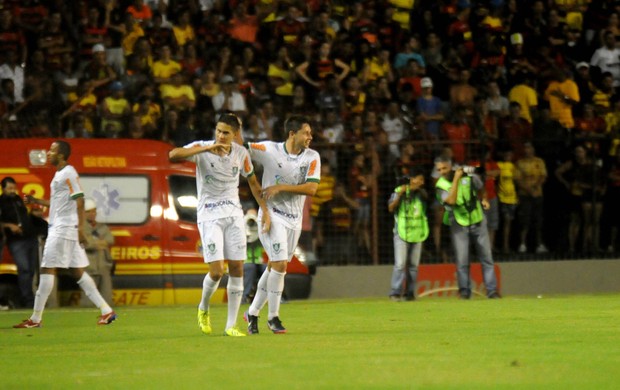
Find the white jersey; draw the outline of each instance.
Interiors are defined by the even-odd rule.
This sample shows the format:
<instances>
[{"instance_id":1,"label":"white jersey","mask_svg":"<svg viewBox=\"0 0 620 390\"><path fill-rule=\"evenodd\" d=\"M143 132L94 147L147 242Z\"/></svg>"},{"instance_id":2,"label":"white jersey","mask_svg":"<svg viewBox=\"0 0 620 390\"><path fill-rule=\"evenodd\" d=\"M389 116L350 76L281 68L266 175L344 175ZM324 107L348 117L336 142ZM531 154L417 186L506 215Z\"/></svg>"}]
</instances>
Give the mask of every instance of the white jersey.
<instances>
[{"instance_id":1,"label":"white jersey","mask_svg":"<svg viewBox=\"0 0 620 390\"><path fill-rule=\"evenodd\" d=\"M77 172L72 165L67 165L56 172L50 184L50 200L49 223L49 235L60 237L72 240L78 240L78 217L77 206L75 199L84 195L79 182L79 177Z\"/></svg>"},{"instance_id":2,"label":"white jersey","mask_svg":"<svg viewBox=\"0 0 620 390\"><path fill-rule=\"evenodd\" d=\"M277 143L270 140L258 143L249 143L250 157L263 166L262 189L278 184L299 185L308 182L320 182L321 163L319 153L311 149L306 149L297 155L292 155L287 152L284 142ZM301 229L303 213L303 207L306 196L287 192L281 192L266 201L271 218L281 221L287 226L293 229Z\"/></svg>"},{"instance_id":3,"label":"white jersey","mask_svg":"<svg viewBox=\"0 0 620 390\"><path fill-rule=\"evenodd\" d=\"M238 191L240 174L246 177L253 175L254 171L247 149L233 142L229 155L221 156L208 152L199 153L186 159L196 164L196 179L198 196L197 217L198 222L210 221L228 217L244 217ZM209 141L196 141L185 146L187 148L214 144L215 140Z\"/></svg>"}]
</instances>

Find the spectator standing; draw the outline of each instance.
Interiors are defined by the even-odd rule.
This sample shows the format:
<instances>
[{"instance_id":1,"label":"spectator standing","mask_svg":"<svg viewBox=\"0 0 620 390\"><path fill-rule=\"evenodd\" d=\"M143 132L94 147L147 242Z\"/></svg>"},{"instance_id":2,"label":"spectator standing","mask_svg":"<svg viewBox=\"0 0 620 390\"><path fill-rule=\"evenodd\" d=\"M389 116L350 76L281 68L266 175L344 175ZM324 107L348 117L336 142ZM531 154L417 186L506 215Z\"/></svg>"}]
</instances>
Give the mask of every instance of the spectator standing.
<instances>
[{"instance_id":1,"label":"spectator standing","mask_svg":"<svg viewBox=\"0 0 620 390\"><path fill-rule=\"evenodd\" d=\"M327 75L334 74L337 80L339 84L346 78L350 71L351 67L339 59L331 57L331 44L328 42L322 42L311 60L301 63L296 69L297 74L317 91L322 90L325 86ZM341 69L338 74L337 69Z\"/></svg>"},{"instance_id":2,"label":"spectator standing","mask_svg":"<svg viewBox=\"0 0 620 390\"><path fill-rule=\"evenodd\" d=\"M182 71L182 65L176 61L172 59L172 54L171 47L167 46L160 47L160 59L154 62L152 68L152 73L153 81L158 85L170 84L171 82L172 76Z\"/></svg>"},{"instance_id":3,"label":"spectator standing","mask_svg":"<svg viewBox=\"0 0 620 390\"><path fill-rule=\"evenodd\" d=\"M86 270L92 277L103 298L108 302L113 302L113 296L112 291L113 287L112 278L114 263L110 253L110 248L114 243L114 238L108 226L103 223L97 222L97 203L92 199L86 198L84 204L84 209L86 222L84 231L85 241L84 247L89 260L89 265ZM82 295L82 303L86 302L86 297Z\"/></svg>"},{"instance_id":4,"label":"spectator standing","mask_svg":"<svg viewBox=\"0 0 620 390\"><path fill-rule=\"evenodd\" d=\"M191 16L189 10L183 10L180 14L176 23L172 26L173 33L177 47L181 47L188 43L196 40L196 35L195 30L191 23Z\"/></svg>"},{"instance_id":5,"label":"spectator standing","mask_svg":"<svg viewBox=\"0 0 620 390\"><path fill-rule=\"evenodd\" d=\"M509 147L499 152L500 158L497 164L500 170L497 192L500 205L500 212L502 219L502 249L505 254L510 253L510 243L512 227L516 214L518 200L518 196L515 183L520 179L520 173L513 162L514 154L511 148Z\"/></svg>"},{"instance_id":6,"label":"spectator standing","mask_svg":"<svg viewBox=\"0 0 620 390\"><path fill-rule=\"evenodd\" d=\"M519 103L521 108L520 112L520 116L531 124L533 123L533 117L535 116L538 105L538 96L536 91L533 87L533 76L528 73L517 75L517 84L509 91L508 98L511 103L514 102Z\"/></svg>"},{"instance_id":7,"label":"spectator standing","mask_svg":"<svg viewBox=\"0 0 620 390\"><path fill-rule=\"evenodd\" d=\"M92 49L92 56L91 60L87 62L81 70L83 77L92 82L91 86L92 86L98 98L103 98L106 91L101 88L100 87L116 79L118 75L111 66L106 63L105 47L101 44L95 44Z\"/></svg>"},{"instance_id":8,"label":"spectator standing","mask_svg":"<svg viewBox=\"0 0 620 390\"><path fill-rule=\"evenodd\" d=\"M526 142L524 146L524 156L516 162L516 166L520 174L520 178L517 182L518 186L519 205L517 213L520 229L520 244L518 248L518 253L523 253L527 252L527 237L531 226L534 230L534 240L536 253L546 253L548 251L544 243L542 234L544 209L543 208L543 186L547 178L547 170L544 160L536 156L534 147L531 142Z\"/></svg>"},{"instance_id":9,"label":"spectator standing","mask_svg":"<svg viewBox=\"0 0 620 390\"><path fill-rule=\"evenodd\" d=\"M274 36L286 46L293 47L297 47L300 43L300 39L306 31L306 26L302 18L299 17L299 10L296 5L290 4L287 8L284 17L283 17L275 23L274 30Z\"/></svg>"},{"instance_id":10,"label":"spectator standing","mask_svg":"<svg viewBox=\"0 0 620 390\"><path fill-rule=\"evenodd\" d=\"M25 64L28 57L28 47L25 36L22 31L14 22L12 11L9 7L6 7L0 11L0 53L4 53L10 50L16 53L18 63Z\"/></svg>"},{"instance_id":11,"label":"spectator standing","mask_svg":"<svg viewBox=\"0 0 620 390\"><path fill-rule=\"evenodd\" d=\"M36 271L38 267L38 241L35 229L31 222L27 209L18 193L17 183L12 177L8 176L1 180L2 194L0 197L0 223L4 232L7 247L17 267L18 284L20 295L19 307L31 307L34 303L33 282Z\"/></svg>"},{"instance_id":12,"label":"spectator standing","mask_svg":"<svg viewBox=\"0 0 620 390\"><path fill-rule=\"evenodd\" d=\"M110 95L104 99L101 105L101 114L102 118L101 125L101 134L108 138L120 138L126 129L125 122L131 112L131 107L129 102L124 96L124 87L120 81L115 81L110 84Z\"/></svg>"},{"instance_id":13,"label":"spectator standing","mask_svg":"<svg viewBox=\"0 0 620 390\"><path fill-rule=\"evenodd\" d=\"M575 82L568 77L565 71L558 69L554 72L554 80L550 82L544 94L544 98L549 102L550 108L550 113L551 117L562 125L562 126L570 131L574 128L574 120L572 107L580 101L579 91Z\"/></svg>"},{"instance_id":14,"label":"spectator standing","mask_svg":"<svg viewBox=\"0 0 620 390\"><path fill-rule=\"evenodd\" d=\"M606 31L604 34L603 46L597 49L590 60L590 65L598 67L602 73L609 72L613 75L613 84L614 88L620 87L620 49L616 47L616 37L612 31Z\"/></svg>"},{"instance_id":15,"label":"spectator standing","mask_svg":"<svg viewBox=\"0 0 620 390\"><path fill-rule=\"evenodd\" d=\"M420 43L418 37L414 36L410 36L405 42L403 47L401 51L397 53L395 57L393 66L394 70L400 72L402 68L404 68L410 60L415 60L419 65L422 68L421 73L424 74L424 69L426 66L424 59L420 52Z\"/></svg>"},{"instance_id":16,"label":"spectator standing","mask_svg":"<svg viewBox=\"0 0 620 390\"><path fill-rule=\"evenodd\" d=\"M289 57L288 50L284 45L278 49L275 59L269 62L268 67L267 74L271 91L281 100L287 99L293 95L293 81L295 74L293 71L294 67L294 64Z\"/></svg>"},{"instance_id":17,"label":"spectator standing","mask_svg":"<svg viewBox=\"0 0 620 390\"><path fill-rule=\"evenodd\" d=\"M573 150L573 157L566 161L555 170L555 175L559 182L565 186L567 193L563 195L569 197L570 223L568 227L568 248L570 253L575 253L580 232L582 240L581 251L586 252L594 248L598 249L598 228L599 220L602 209L602 182L598 181L599 170L583 145L576 145Z\"/></svg>"},{"instance_id":18,"label":"spectator standing","mask_svg":"<svg viewBox=\"0 0 620 390\"><path fill-rule=\"evenodd\" d=\"M21 103L25 100L23 95L25 82L24 71L24 67L18 63L17 53L13 50L9 50L4 53L4 60L0 68L0 80L9 79L13 81L14 87L14 98L16 103Z\"/></svg>"},{"instance_id":19,"label":"spectator standing","mask_svg":"<svg viewBox=\"0 0 620 390\"><path fill-rule=\"evenodd\" d=\"M440 99L433 95L433 82L431 78L426 77L421 80L420 84L422 89L422 96L418 97L416 106L418 116L417 118L419 123L427 134L431 141L439 140L441 136L440 130L442 121L444 120L444 112L443 105Z\"/></svg>"},{"instance_id":20,"label":"spectator standing","mask_svg":"<svg viewBox=\"0 0 620 390\"><path fill-rule=\"evenodd\" d=\"M471 74L469 69L463 68L459 71L458 81L450 87L450 105L453 110L464 109L467 116L473 115L474 102L478 92L477 88L470 84L470 80Z\"/></svg>"},{"instance_id":21,"label":"spectator standing","mask_svg":"<svg viewBox=\"0 0 620 390\"><path fill-rule=\"evenodd\" d=\"M503 118L509 115L509 102L507 98L502 95L497 81L490 81L487 86L488 96L485 103L487 106L489 113L497 118Z\"/></svg>"},{"instance_id":22,"label":"spectator standing","mask_svg":"<svg viewBox=\"0 0 620 390\"><path fill-rule=\"evenodd\" d=\"M455 108L449 120L443 123L441 131L443 140L449 141L448 145L452 150L452 157L454 162L463 163L468 159L468 143L471 139L472 132L466 117L466 109L462 107L458 108Z\"/></svg>"},{"instance_id":23,"label":"spectator standing","mask_svg":"<svg viewBox=\"0 0 620 390\"><path fill-rule=\"evenodd\" d=\"M220 114L224 112L232 112L242 118L248 113L246 102L242 94L236 90L236 85L232 76L228 75L224 75L220 80L220 85L221 91L217 94L213 96L212 101L213 107L216 113Z\"/></svg>"},{"instance_id":24,"label":"spectator standing","mask_svg":"<svg viewBox=\"0 0 620 390\"><path fill-rule=\"evenodd\" d=\"M510 115L499 122L499 133L501 140L509 145L514 154L515 159L522 158L523 154L524 143L532 140L533 136L533 129L531 124L525 119L521 118L521 108L518 102L512 102L510 105Z\"/></svg>"},{"instance_id":25,"label":"spectator standing","mask_svg":"<svg viewBox=\"0 0 620 390\"><path fill-rule=\"evenodd\" d=\"M395 188L388 202L388 210L394 214L394 249L395 263L392 275L390 298L395 301L403 299L408 300L414 300L415 296L418 267L420 262L423 243L429 235L429 228L426 211L427 194L424 188L424 177L422 170L415 168L410 175L402 178L402 184Z\"/></svg>"},{"instance_id":26,"label":"spectator standing","mask_svg":"<svg viewBox=\"0 0 620 390\"><path fill-rule=\"evenodd\" d=\"M160 90L161 98L163 101L165 110L173 109L180 111L187 111L193 109L196 104L196 99L194 91L192 87L184 81L182 73L178 72L172 76L170 84L163 85Z\"/></svg>"},{"instance_id":27,"label":"spectator standing","mask_svg":"<svg viewBox=\"0 0 620 390\"><path fill-rule=\"evenodd\" d=\"M407 134L406 124L400 112L400 108L397 101L393 101L389 103L387 111L381 121L381 129L386 132L389 143L389 146L392 159L399 157L399 147L398 143L405 138Z\"/></svg>"},{"instance_id":28,"label":"spectator standing","mask_svg":"<svg viewBox=\"0 0 620 390\"><path fill-rule=\"evenodd\" d=\"M66 26L63 26L61 12L53 12L45 23L45 29L38 35L37 44L38 49L43 51L45 55L47 65L55 70L60 68L62 63L61 59L64 54L68 54L73 57L74 46L67 30Z\"/></svg>"}]
</instances>

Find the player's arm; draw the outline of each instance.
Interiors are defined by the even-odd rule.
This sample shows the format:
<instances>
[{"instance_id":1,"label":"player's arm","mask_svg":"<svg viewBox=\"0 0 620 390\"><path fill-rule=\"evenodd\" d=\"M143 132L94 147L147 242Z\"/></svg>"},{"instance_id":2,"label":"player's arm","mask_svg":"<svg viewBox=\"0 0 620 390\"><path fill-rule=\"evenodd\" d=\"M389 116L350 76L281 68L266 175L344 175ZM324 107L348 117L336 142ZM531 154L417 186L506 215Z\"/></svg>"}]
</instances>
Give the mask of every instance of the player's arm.
<instances>
[{"instance_id":1,"label":"player's arm","mask_svg":"<svg viewBox=\"0 0 620 390\"><path fill-rule=\"evenodd\" d=\"M220 151L229 152L230 148L230 145L226 145L214 143L214 144L197 146L185 147L179 147L172 149L169 153L169 162L178 162L183 161L195 155L205 152L216 152Z\"/></svg>"},{"instance_id":2,"label":"player's arm","mask_svg":"<svg viewBox=\"0 0 620 390\"><path fill-rule=\"evenodd\" d=\"M285 192L302 195L314 196L317 190L318 186L318 182L309 181L305 183L297 185L281 184L276 185L265 188L262 192L263 198L267 200L281 192Z\"/></svg>"},{"instance_id":3,"label":"player's arm","mask_svg":"<svg viewBox=\"0 0 620 390\"><path fill-rule=\"evenodd\" d=\"M453 180L452 185L447 193L446 198L442 201L446 204L451 206L456 204L457 198L458 193L459 181L463 175L463 170L464 169L460 168L455 171Z\"/></svg>"},{"instance_id":4,"label":"player's arm","mask_svg":"<svg viewBox=\"0 0 620 390\"><path fill-rule=\"evenodd\" d=\"M84 232L85 226L84 196L80 196L75 199L77 207L78 219L78 236L80 244L85 244L87 240L86 241L85 230Z\"/></svg>"},{"instance_id":5,"label":"player's arm","mask_svg":"<svg viewBox=\"0 0 620 390\"><path fill-rule=\"evenodd\" d=\"M406 186L408 185L401 185L393 194L390 199L388 203L388 210L390 213L394 213L396 209L400 204L401 198L406 191Z\"/></svg>"},{"instance_id":6,"label":"player's arm","mask_svg":"<svg viewBox=\"0 0 620 390\"><path fill-rule=\"evenodd\" d=\"M266 202L266 201L262 196L262 190L261 185L257 179L255 174L253 174L247 178L252 193L257 202L262 210L262 227L264 232L269 232L271 224L270 216Z\"/></svg>"}]
</instances>

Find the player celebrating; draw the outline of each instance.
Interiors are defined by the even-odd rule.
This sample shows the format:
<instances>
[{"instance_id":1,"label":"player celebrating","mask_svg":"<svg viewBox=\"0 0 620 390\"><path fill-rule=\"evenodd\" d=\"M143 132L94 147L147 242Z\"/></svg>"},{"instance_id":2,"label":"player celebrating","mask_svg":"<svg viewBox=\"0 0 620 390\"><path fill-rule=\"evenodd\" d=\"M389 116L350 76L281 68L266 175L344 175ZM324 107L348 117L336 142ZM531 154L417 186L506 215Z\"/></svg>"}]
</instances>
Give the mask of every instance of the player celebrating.
<instances>
[{"instance_id":1,"label":"player celebrating","mask_svg":"<svg viewBox=\"0 0 620 390\"><path fill-rule=\"evenodd\" d=\"M50 208L48 236L44 248L41 264L40 282L35 297L33 313L30 318L14 326L14 328L41 328L41 319L44 308L54 285L57 268L71 268L79 286L90 300L102 311L97 324L106 326L116 319L116 314L103 298L97 288L95 283L85 269L89 264L88 258L82 244L85 242L84 229L85 221L84 204L84 195L79 183L78 175L74 167L67 163L71 153L71 147L67 142L58 140L53 142L47 154L48 160L57 170L50 184L50 200L37 199L29 195L25 197L25 204L39 204Z\"/></svg>"},{"instance_id":2,"label":"player celebrating","mask_svg":"<svg viewBox=\"0 0 620 390\"><path fill-rule=\"evenodd\" d=\"M284 279L288 263L291 259L301 233L304 200L307 195L314 196L320 180L320 155L309 147L312 137L312 130L307 119L301 116L292 116L284 123L284 129L288 136L285 142L278 143L270 141L248 144L251 158L263 166L262 195L265 200L272 219L271 230L259 232L259 238L269 258L268 268L260 278L254 299L244 318L248 323L248 334L258 334L258 314L268 300L268 327L276 334L287 333L279 318L279 310L281 297L284 287ZM263 209L259 210L259 221L264 218Z\"/></svg>"},{"instance_id":3,"label":"player celebrating","mask_svg":"<svg viewBox=\"0 0 620 390\"><path fill-rule=\"evenodd\" d=\"M228 316L224 335L237 337L246 336L236 328L237 317L243 293L243 265L246 258L246 236L244 216L238 192L240 174L247 178L252 192L263 212L266 202L261 197L261 187L256 178L248 151L243 147L233 142L241 130L241 121L233 114L222 114L217 122L215 132L215 140L205 141L196 141L180 148L176 148L170 151L169 158L172 162L187 160L196 164L196 178L199 201L197 209L197 221L203 247L204 261L209 264L209 272L204 278L202 296L198 309L198 324L203 333L208 334L212 332L209 314L209 301L217 289L225 268L225 261L228 260L229 278L227 287L228 301ZM268 230L270 225L269 213L265 213L262 223L263 229Z\"/></svg>"}]
</instances>

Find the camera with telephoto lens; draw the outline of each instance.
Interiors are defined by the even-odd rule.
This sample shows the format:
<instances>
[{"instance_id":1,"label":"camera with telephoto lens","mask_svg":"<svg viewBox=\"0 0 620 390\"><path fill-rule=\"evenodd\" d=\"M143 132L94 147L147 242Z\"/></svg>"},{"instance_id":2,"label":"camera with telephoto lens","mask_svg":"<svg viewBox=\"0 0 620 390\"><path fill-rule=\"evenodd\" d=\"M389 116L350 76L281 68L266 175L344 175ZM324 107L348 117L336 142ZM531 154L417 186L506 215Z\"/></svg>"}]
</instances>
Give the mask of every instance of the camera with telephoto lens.
<instances>
[{"instance_id":1,"label":"camera with telephoto lens","mask_svg":"<svg viewBox=\"0 0 620 390\"><path fill-rule=\"evenodd\" d=\"M459 169L462 169L465 174L479 174L483 173L483 171L481 167L466 165L454 165L452 168L453 172Z\"/></svg>"},{"instance_id":2,"label":"camera with telephoto lens","mask_svg":"<svg viewBox=\"0 0 620 390\"><path fill-rule=\"evenodd\" d=\"M410 183L410 176L404 175L402 176L400 176L397 180L397 182L399 186L404 185L409 185Z\"/></svg>"}]
</instances>

